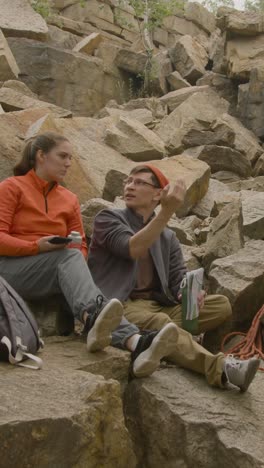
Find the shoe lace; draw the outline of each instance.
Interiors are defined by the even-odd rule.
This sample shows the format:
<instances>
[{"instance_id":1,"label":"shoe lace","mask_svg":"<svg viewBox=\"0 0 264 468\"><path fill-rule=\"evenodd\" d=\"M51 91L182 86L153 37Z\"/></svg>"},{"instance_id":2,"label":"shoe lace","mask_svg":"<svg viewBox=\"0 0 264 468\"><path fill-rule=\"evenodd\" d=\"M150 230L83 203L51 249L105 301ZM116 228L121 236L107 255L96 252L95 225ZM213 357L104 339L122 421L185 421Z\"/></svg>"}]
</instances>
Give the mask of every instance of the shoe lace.
<instances>
[{"instance_id":1,"label":"shoe lace","mask_svg":"<svg viewBox=\"0 0 264 468\"><path fill-rule=\"evenodd\" d=\"M82 333L82 334L86 335L97 318L102 308L103 302L104 302L104 298L103 295L99 294L100 295L97 295L95 302L96 307L95 310L89 313L83 328Z\"/></svg>"},{"instance_id":2,"label":"shoe lace","mask_svg":"<svg viewBox=\"0 0 264 468\"><path fill-rule=\"evenodd\" d=\"M96 301L96 309L95 313L96 317L98 316L102 308L103 303L104 301L104 299L103 295L99 294L98 296L97 294Z\"/></svg>"},{"instance_id":3,"label":"shoe lace","mask_svg":"<svg viewBox=\"0 0 264 468\"><path fill-rule=\"evenodd\" d=\"M231 354L228 354L225 360L225 369L226 367L226 366L230 368L239 368L241 363L241 361L237 359Z\"/></svg>"}]
</instances>

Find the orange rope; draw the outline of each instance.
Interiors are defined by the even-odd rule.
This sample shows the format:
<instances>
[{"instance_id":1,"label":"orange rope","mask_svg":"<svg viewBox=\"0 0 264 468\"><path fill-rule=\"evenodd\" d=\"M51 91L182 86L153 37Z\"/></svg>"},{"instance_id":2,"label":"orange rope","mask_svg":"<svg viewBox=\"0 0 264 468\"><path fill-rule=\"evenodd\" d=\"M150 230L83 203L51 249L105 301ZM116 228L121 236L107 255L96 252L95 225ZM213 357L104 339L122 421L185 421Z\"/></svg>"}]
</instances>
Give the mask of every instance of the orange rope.
<instances>
[{"instance_id":1,"label":"orange rope","mask_svg":"<svg viewBox=\"0 0 264 468\"><path fill-rule=\"evenodd\" d=\"M249 333L236 332L232 332L225 336L221 344L221 351L225 354L231 354L240 359L243 360L249 359L251 357L256 356L264 360L264 347L262 333L262 328L263 326L260 319L263 315L264 318L264 304L255 316L252 322L252 324L248 332ZM241 341L226 352L224 350L224 346L227 340L233 336L242 336L244 337ZM264 371L264 368L260 368L258 369Z\"/></svg>"}]
</instances>

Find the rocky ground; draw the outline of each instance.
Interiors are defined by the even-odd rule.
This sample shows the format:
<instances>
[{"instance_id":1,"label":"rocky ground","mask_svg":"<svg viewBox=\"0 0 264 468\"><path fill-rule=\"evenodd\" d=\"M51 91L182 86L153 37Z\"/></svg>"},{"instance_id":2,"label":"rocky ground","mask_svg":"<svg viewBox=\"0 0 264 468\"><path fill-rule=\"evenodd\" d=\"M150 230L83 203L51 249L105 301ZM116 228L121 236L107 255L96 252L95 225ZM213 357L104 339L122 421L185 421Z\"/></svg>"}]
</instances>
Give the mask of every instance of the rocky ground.
<instances>
[{"instance_id":1,"label":"rocky ground","mask_svg":"<svg viewBox=\"0 0 264 468\"><path fill-rule=\"evenodd\" d=\"M65 185L79 196L86 234L90 236L94 217L102 207L122 206L122 181L137 162L152 161L173 181L180 176L186 179L187 192L183 207L171 220L169 225L181 242L187 264L190 270L204 265L210 293L223 293L230 299L233 309L233 329L247 329L254 315L264 302L264 95L264 31L262 15L221 7L215 16L197 3L187 3L184 9L166 18L153 34L154 56L152 63L152 92L150 97L142 96L142 80L147 58L133 9L124 2L121 7L117 0L85 0L82 7L79 0L49 0L50 14L45 20L31 8L29 0L0 1L0 181L9 176L26 139L46 130L58 131L68 137L73 144L74 161ZM110 349L93 357L87 356L83 343L65 338L49 338L44 354L45 369L38 373L2 366L0 459L3 466L48 467L138 466L157 467L164 463L167 467L263 466L261 439L261 392L263 379L260 373L246 396L209 389L201 379L177 368L162 369L150 379L126 385L128 354ZM44 337L72 331L72 318L62 316L57 299L45 304L31 304ZM121 394L118 381L123 389L127 432L122 411Z\"/></svg>"}]
</instances>

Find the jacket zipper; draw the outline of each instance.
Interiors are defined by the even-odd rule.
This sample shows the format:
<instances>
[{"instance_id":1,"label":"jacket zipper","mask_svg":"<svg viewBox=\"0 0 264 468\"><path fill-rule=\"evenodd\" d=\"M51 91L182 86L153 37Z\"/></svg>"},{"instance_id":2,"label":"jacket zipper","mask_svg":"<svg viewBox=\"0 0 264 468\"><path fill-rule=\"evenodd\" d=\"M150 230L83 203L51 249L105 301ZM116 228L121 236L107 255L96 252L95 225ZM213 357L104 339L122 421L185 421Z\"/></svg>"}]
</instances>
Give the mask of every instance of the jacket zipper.
<instances>
[{"instance_id":1,"label":"jacket zipper","mask_svg":"<svg viewBox=\"0 0 264 468\"><path fill-rule=\"evenodd\" d=\"M48 204L47 197L50 192L54 187L56 184L55 182L48 190L45 194L45 189L43 189L43 193L45 204L45 212L48 213Z\"/></svg>"}]
</instances>

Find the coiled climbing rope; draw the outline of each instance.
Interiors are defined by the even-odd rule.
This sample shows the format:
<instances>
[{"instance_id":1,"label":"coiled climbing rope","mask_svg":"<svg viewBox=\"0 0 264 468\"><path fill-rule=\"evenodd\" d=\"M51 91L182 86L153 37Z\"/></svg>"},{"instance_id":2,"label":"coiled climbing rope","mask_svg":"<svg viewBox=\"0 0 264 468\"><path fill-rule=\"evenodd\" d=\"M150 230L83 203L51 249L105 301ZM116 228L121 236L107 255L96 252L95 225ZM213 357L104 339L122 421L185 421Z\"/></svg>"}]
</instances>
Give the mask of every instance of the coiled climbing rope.
<instances>
[{"instance_id":1,"label":"coiled climbing rope","mask_svg":"<svg viewBox=\"0 0 264 468\"><path fill-rule=\"evenodd\" d=\"M258 357L264 361L264 304L261 309L257 313L254 318L251 327L247 333L239 332L232 332L226 335L223 340L221 344L221 351L225 354L231 354L235 357L239 359L244 360L248 359L254 356ZM227 351L224 348L227 341L234 336L239 336L244 337L241 341ZM261 367L258 369L264 371L264 367Z\"/></svg>"}]
</instances>

